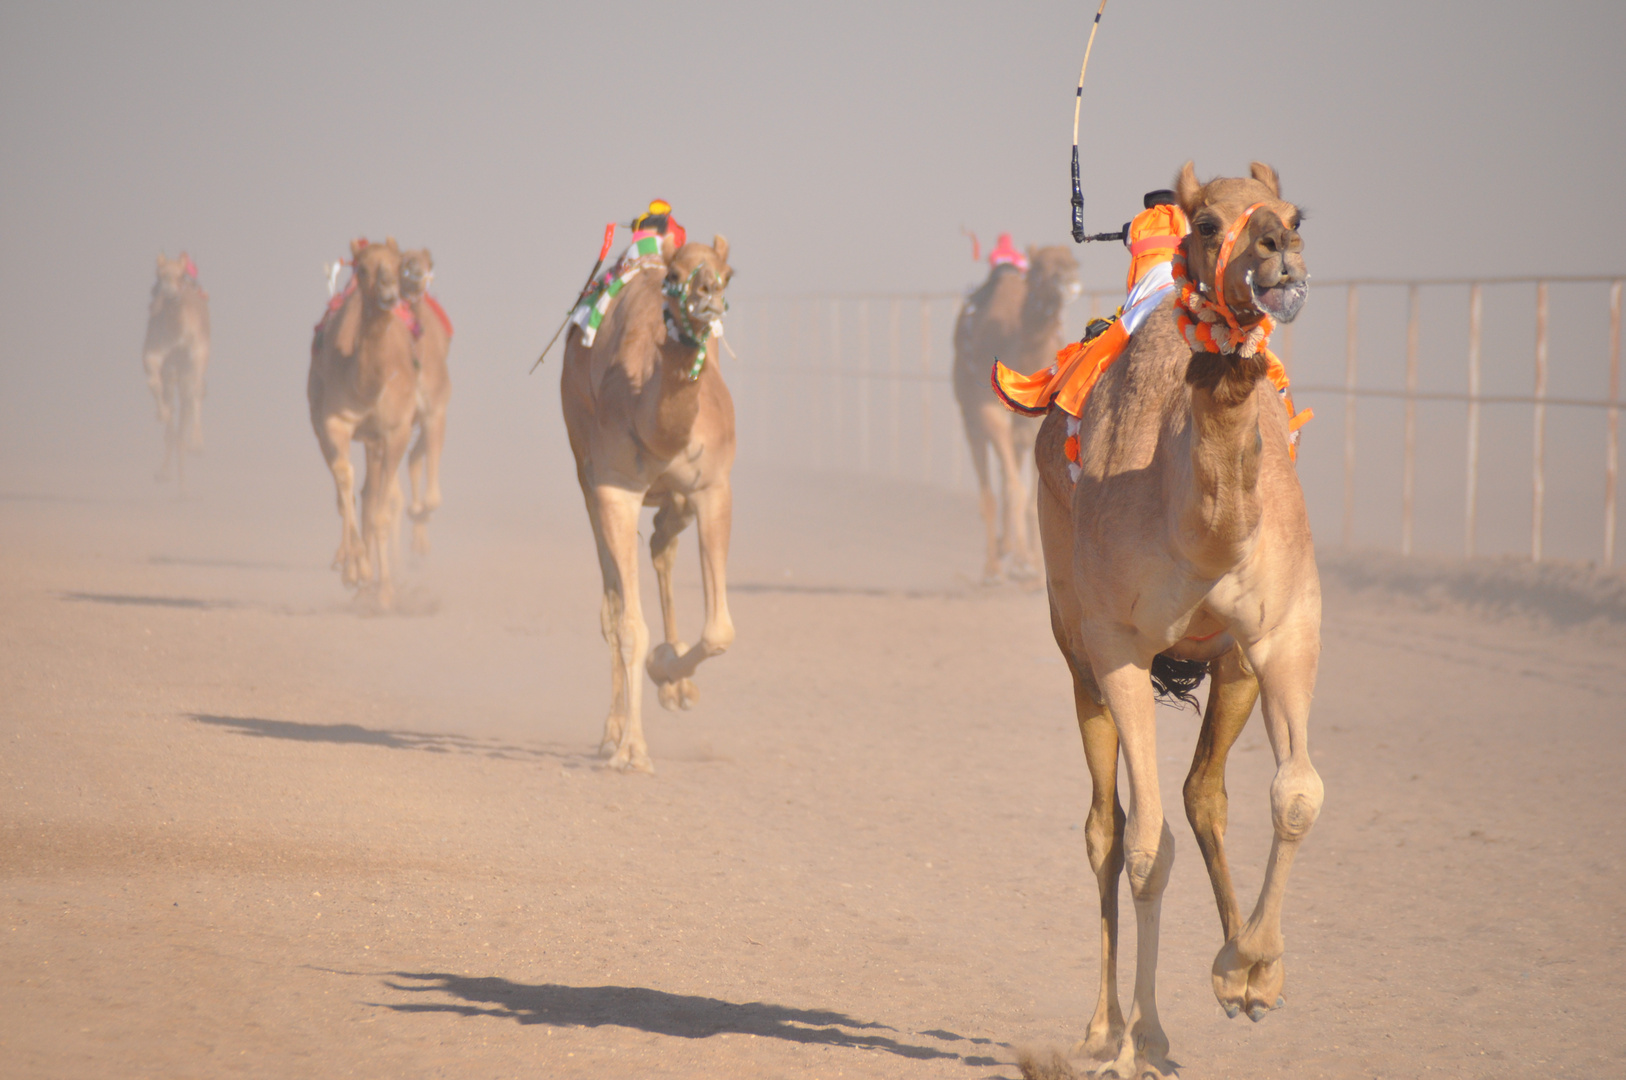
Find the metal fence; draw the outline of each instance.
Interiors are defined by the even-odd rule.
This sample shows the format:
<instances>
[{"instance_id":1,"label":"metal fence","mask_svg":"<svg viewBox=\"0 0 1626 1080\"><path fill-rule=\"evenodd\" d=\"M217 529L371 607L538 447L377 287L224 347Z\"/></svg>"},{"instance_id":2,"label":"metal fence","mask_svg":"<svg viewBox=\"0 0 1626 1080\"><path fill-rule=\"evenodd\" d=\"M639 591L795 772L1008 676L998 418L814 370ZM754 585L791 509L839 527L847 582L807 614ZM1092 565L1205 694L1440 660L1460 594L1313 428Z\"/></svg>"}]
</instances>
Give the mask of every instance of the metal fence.
<instances>
[{"instance_id":1,"label":"metal fence","mask_svg":"<svg viewBox=\"0 0 1626 1080\"><path fill-rule=\"evenodd\" d=\"M1560 478L1561 555L1615 561L1619 449L1621 276L1315 281L1305 315L1272 341L1293 375L1295 399L1324 415L1305 434L1311 450L1299 460L1315 530L1327 536L1335 516L1342 544L1396 544L1404 555L1418 550L1420 489L1434 549L1519 551L1538 561L1553 554L1549 480ZM739 298L728 321L728 339L740 358L727 372L739 409L740 437L752 459L917 480L965 491L970 485L968 454L949 378L953 322L963 295L956 293L821 294ZM1514 544L1511 447L1519 441L1528 411L1528 545ZM1121 292L1093 289L1069 309L1065 331L1076 338L1090 317L1116 308ZM1562 387L1555 387L1551 357L1555 329L1562 328ZM1450 542L1442 519L1453 501L1461 506L1456 543ZM1341 425L1342 462L1325 450ZM1494 544L1481 542L1486 516L1493 517ZM1553 320L1554 298L1563 293L1563 315ZM1514 392L1523 376L1532 392ZM1549 409L1563 421L1550 430Z\"/></svg>"}]
</instances>

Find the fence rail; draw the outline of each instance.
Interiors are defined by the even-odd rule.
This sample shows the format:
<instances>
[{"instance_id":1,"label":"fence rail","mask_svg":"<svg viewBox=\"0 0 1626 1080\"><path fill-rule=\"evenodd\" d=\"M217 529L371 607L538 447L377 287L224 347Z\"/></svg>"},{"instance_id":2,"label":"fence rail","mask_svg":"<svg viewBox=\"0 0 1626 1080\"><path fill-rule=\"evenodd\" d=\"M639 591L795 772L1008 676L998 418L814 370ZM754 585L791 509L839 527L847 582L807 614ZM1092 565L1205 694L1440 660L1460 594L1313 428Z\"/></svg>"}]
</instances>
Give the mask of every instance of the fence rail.
<instances>
[{"instance_id":1,"label":"fence rail","mask_svg":"<svg viewBox=\"0 0 1626 1080\"><path fill-rule=\"evenodd\" d=\"M1419 475L1419 405L1465 405L1462 550L1470 556L1478 551L1486 407L1527 407L1531 424L1529 556L1540 562L1547 546L1548 409L1603 411L1602 564L1613 566L1616 556L1621 390L1620 326L1623 276L1556 275L1540 277L1351 278L1313 281L1313 293L1344 292L1343 381L1316 380L1293 361L1294 328L1287 326L1274 343L1295 376L1294 395L1338 401L1343 409L1341 538L1347 547L1356 541L1360 400L1402 403L1399 550L1408 556L1415 550ZM885 446L885 471L963 488L966 455L949 376L951 329L962 293L916 291L908 292L779 294L741 297L730 320L729 337L746 357L729 375L742 404L742 428L769 444L789 442L797 455L817 466L875 471L876 447ZM1607 371L1607 396L1550 393L1550 294L1553 286L1607 286L1608 326L1602 359ZM1485 289L1533 285L1535 299L1531 394L1485 392ZM1461 390L1422 389L1424 293L1431 289L1464 287L1468 290L1466 338L1466 386ZM1403 387L1360 385L1362 308L1364 294L1404 289ZM1121 291L1088 289L1068 317L1076 323L1117 306ZM919 471L904 468L905 443L918 446ZM1505 377L1518 363L1510 358L1492 365L1492 373ZM1494 309L1497 317L1522 317L1511 303ZM1427 354L1438 363L1442 351L1432 347ZM1580 466L1566 458L1563 469Z\"/></svg>"}]
</instances>

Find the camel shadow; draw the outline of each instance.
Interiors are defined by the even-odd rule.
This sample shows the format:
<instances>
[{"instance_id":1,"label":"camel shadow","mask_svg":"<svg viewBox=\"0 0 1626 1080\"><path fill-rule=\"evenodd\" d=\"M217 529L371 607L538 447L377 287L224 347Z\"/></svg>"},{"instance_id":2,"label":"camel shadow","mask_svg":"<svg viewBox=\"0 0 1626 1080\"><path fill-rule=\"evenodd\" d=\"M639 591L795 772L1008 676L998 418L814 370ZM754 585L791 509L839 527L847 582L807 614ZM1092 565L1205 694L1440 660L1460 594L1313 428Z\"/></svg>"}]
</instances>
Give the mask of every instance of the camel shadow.
<instances>
[{"instance_id":1,"label":"camel shadow","mask_svg":"<svg viewBox=\"0 0 1626 1080\"><path fill-rule=\"evenodd\" d=\"M248 737L284 739L305 742L322 742L344 745L366 745L443 754L458 754L508 760L557 760L567 762L597 762L593 755L584 752L538 746L522 746L493 739L454 734L443 734L367 728L354 724L317 724L259 718L190 713L188 718L198 723L217 726Z\"/></svg>"},{"instance_id":2,"label":"camel shadow","mask_svg":"<svg viewBox=\"0 0 1626 1080\"><path fill-rule=\"evenodd\" d=\"M758 1002L739 1004L702 996L675 994L646 988L613 986L577 987L553 984L528 985L497 977L467 977L441 973L394 972L396 981L384 981L390 989L412 993L444 993L461 1002L372 1003L399 1013L447 1013L512 1020L523 1025L542 1024L563 1027L617 1026L678 1038L701 1039L723 1034L746 1034L798 1043L879 1051L917 1060L954 1060L970 1066L998 1066L995 1057L965 1055L868 1032L897 1031L887 1025L860 1021L829 1010L800 1009ZM968 1039L943 1030L921 1033L933 1039L991 1045L991 1039Z\"/></svg>"},{"instance_id":3,"label":"camel shadow","mask_svg":"<svg viewBox=\"0 0 1626 1080\"><path fill-rule=\"evenodd\" d=\"M196 610L220 610L238 608L244 606L236 601L224 600L211 600L177 597L94 593L71 591L63 591L58 594L61 599L74 602L85 602L119 606L141 606Z\"/></svg>"}]
</instances>

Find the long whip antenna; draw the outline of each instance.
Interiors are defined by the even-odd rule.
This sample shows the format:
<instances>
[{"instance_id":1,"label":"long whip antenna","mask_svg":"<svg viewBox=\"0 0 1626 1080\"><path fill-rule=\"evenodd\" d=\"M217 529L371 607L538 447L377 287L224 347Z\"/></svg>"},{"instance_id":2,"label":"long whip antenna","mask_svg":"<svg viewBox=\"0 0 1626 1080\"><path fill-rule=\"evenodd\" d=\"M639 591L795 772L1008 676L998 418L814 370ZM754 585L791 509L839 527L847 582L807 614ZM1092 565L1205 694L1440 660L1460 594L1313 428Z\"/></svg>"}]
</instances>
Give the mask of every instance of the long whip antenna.
<instances>
[{"instance_id":1,"label":"long whip antenna","mask_svg":"<svg viewBox=\"0 0 1626 1080\"><path fill-rule=\"evenodd\" d=\"M1083 221L1083 209L1084 203L1080 182L1080 166L1078 146L1078 135L1083 85L1093 43L1108 0L1102 0L1093 21L1081 67L1075 99L1071 171L1072 183L1072 236L1076 243L1082 243L1086 240Z\"/></svg>"}]
</instances>

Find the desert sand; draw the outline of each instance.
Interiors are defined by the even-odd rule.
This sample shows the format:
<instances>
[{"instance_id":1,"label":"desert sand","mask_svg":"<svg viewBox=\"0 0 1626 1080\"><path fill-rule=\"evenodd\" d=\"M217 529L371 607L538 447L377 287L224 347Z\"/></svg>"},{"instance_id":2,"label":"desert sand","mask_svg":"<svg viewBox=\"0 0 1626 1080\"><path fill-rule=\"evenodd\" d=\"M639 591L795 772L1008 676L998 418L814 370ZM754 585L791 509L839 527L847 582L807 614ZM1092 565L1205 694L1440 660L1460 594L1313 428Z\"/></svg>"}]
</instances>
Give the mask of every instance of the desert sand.
<instances>
[{"instance_id":1,"label":"desert sand","mask_svg":"<svg viewBox=\"0 0 1626 1080\"><path fill-rule=\"evenodd\" d=\"M737 644L701 672L699 707L676 715L646 704L654 776L606 772L595 757L608 681L591 542L579 500L527 500L483 515L449 496L430 557L403 575L400 614L380 618L350 600L326 564L337 536L322 515L283 515L251 494L180 500L161 490L81 498L12 491L0 503L0 1066L6 1077L1014 1077L1016 1050L1070 1045L1095 1004L1095 898L1080 829L1089 783L1042 591L977 585L980 535L972 496L851 478L754 474L740 469L731 578ZM1258 1024L1226 1020L1209 990L1208 967L1221 942L1209 886L1177 799L1198 726L1192 711L1161 710L1160 751L1178 855L1165 903L1159 1001L1182 1077L1626 1076L1626 824L1626 604L1588 575L1324 551L1325 643L1311 737L1327 805L1295 868L1286 910L1288 1007ZM1267 846L1270 754L1256 717L1232 758L1230 845L1240 893L1255 894ZM692 532L679 554L681 624L697 633L700 595ZM659 626L645 557L645 615Z\"/></svg>"}]
</instances>

